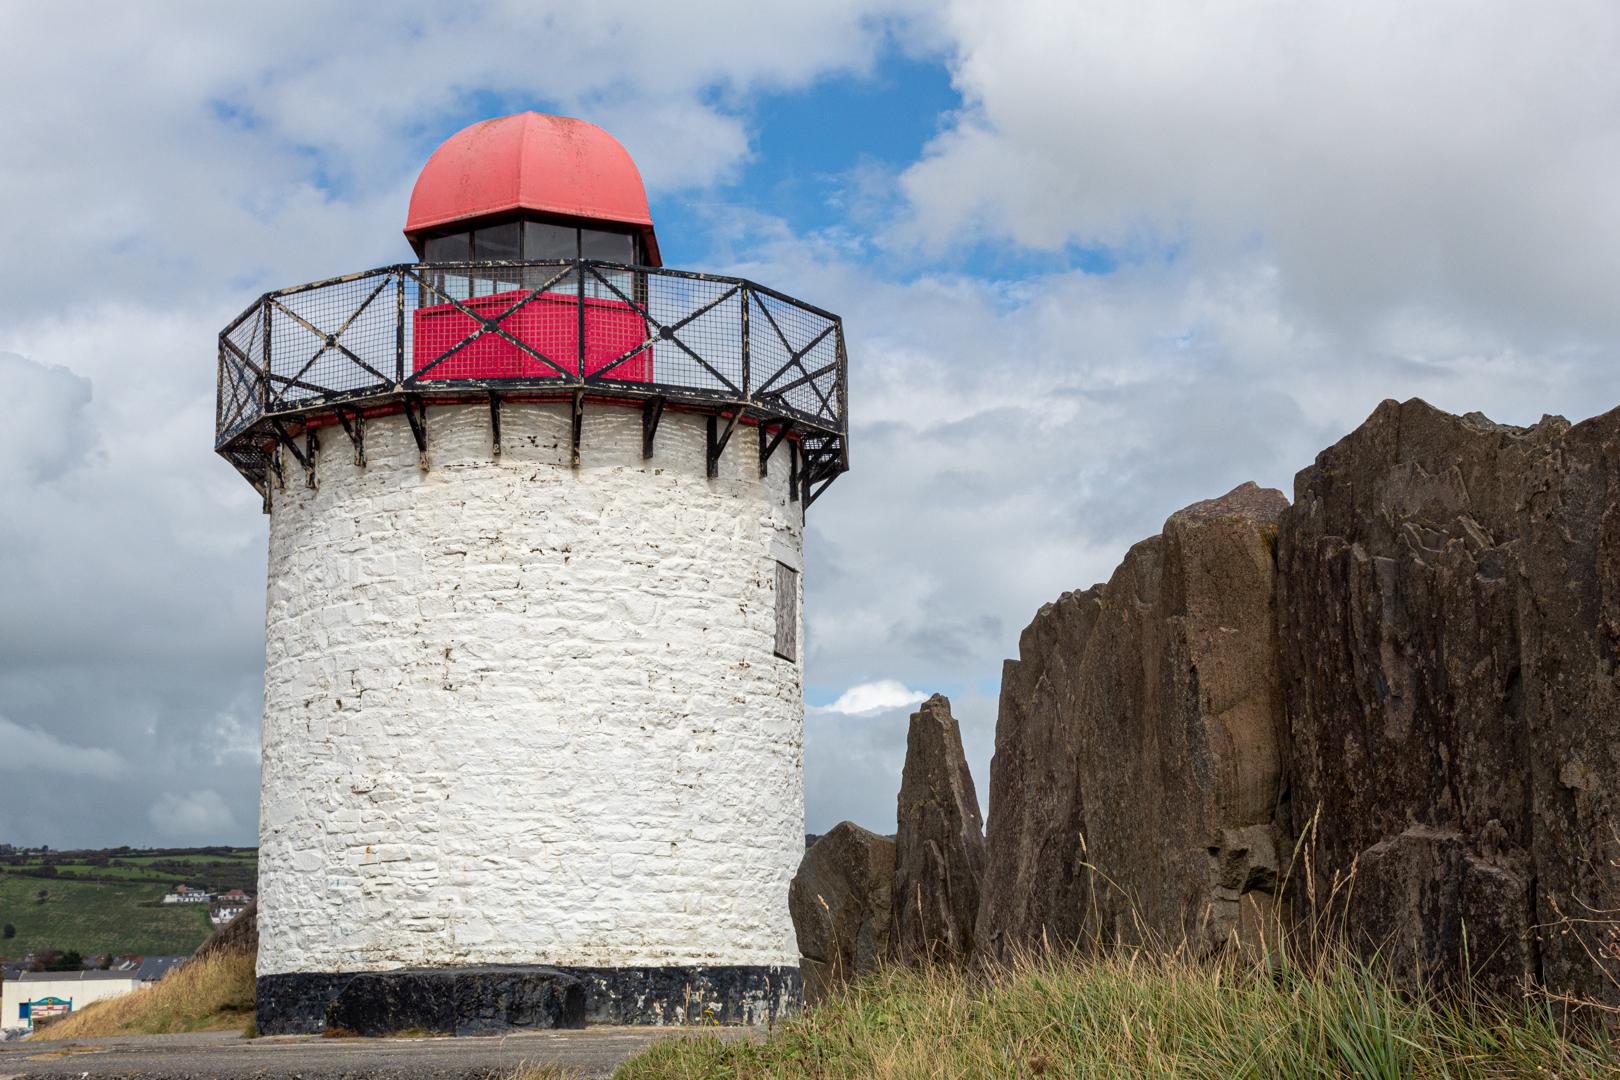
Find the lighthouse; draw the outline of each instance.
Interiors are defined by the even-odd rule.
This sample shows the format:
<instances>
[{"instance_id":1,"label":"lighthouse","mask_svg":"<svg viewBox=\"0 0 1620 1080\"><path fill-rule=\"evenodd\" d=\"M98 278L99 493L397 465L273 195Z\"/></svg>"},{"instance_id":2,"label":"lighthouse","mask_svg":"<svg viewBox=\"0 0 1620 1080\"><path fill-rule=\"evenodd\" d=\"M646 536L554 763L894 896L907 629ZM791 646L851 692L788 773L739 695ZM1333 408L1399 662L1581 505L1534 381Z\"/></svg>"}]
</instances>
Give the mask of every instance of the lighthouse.
<instances>
[{"instance_id":1,"label":"lighthouse","mask_svg":"<svg viewBox=\"0 0 1620 1080\"><path fill-rule=\"evenodd\" d=\"M258 1024L261 1033L322 1031L330 1016L433 1015L438 1030L483 1031L593 1023L763 1022L791 1008L801 994L787 888L803 850L803 527L807 508L847 466L847 356L839 318L753 281L665 268L641 178L627 151L606 132L581 120L527 113L477 123L450 138L427 160L413 191L404 232L419 260L267 293L220 332L216 448L261 494L269 525L260 841Z\"/></svg>"}]
</instances>

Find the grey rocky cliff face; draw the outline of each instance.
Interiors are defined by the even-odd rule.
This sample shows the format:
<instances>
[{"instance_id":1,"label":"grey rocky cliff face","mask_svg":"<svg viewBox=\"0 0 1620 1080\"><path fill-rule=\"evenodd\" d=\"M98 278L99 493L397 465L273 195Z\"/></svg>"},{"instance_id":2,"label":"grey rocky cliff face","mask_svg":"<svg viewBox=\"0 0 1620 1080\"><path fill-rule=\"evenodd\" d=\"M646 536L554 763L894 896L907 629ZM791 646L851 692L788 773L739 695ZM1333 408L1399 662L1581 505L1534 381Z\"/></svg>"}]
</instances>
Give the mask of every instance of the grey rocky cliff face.
<instances>
[{"instance_id":1,"label":"grey rocky cliff face","mask_svg":"<svg viewBox=\"0 0 1620 1080\"><path fill-rule=\"evenodd\" d=\"M988 799L990 812L986 835L987 865L975 936L982 957L1007 962L1015 948L1081 941L1084 919L1091 909L1088 874L1083 869L1084 804L1077 780L1077 731L1074 721L1081 659L1100 610L1102 585L1080 592L1064 593L1056 602L1044 605L1020 637L1020 659L1004 664Z\"/></svg>"},{"instance_id":2,"label":"grey rocky cliff face","mask_svg":"<svg viewBox=\"0 0 1620 1080\"><path fill-rule=\"evenodd\" d=\"M1295 505L1284 515L1279 536L1281 659L1287 689L1294 827L1316 842L1315 892L1321 904L1337 875L1347 927L1364 947L1384 943L1408 977L1446 982L1460 976L1465 932L1470 966L1489 986L1509 991L1527 976L1555 990L1615 1002L1617 988L1597 964L1603 927L1560 922L1620 907L1620 842L1614 833L1616 780L1620 775L1620 473L1620 412L1572 426L1556 416L1525 430L1492 423L1476 413L1460 418L1415 401L1383 403L1368 421L1297 475Z\"/></svg>"},{"instance_id":3,"label":"grey rocky cliff face","mask_svg":"<svg viewBox=\"0 0 1620 1080\"><path fill-rule=\"evenodd\" d=\"M1287 851L1278 819L1284 789L1280 681L1277 670L1274 535L1286 497L1251 483L1170 516L1163 533L1134 546L1108 583L1044 607L1021 641L1021 660L1006 670L991 783L990 866L979 933L987 955L1003 960L1015 949L1083 943L1191 943L1201 955L1231 945L1262 945L1266 925L1275 925L1280 853Z\"/></svg>"},{"instance_id":4,"label":"grey rocky cliff face","mask_svg":"<svg viewBox=\"0 0 1620 1080\"><path fill-rule=\"evenodd\" d=\"M975 928L986 861L983 827L974 786L963 752L959 727L944 696L935 694L911 716L901 788L898 799L892 952L902 962L963 962L973 954Z\"/></svg>"},{"instance_id":5,"label":"grey rocky cliff face","mask_svg":"<svg viewBox=\"0 0 1620 1080\"><path fill-rule=\"evenodd\" d=\"M807 1003L816 1004L836 986L874 971L889 956L896 842L845 821L817 840L805 855L789 888L789 905L801 956L800 966Z\"/></svg>"}]
</instances>

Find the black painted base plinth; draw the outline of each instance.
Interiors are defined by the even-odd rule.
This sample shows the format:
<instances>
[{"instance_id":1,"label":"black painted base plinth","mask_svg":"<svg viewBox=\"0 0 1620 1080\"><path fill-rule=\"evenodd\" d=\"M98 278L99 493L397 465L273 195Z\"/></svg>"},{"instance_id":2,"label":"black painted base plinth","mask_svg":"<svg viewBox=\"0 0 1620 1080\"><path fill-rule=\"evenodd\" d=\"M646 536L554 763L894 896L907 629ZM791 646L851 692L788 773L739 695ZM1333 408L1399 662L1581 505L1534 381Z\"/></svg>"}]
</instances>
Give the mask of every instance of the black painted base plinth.
<instances>
[{"instance_id":1,"label":"black painted base plinth","mask_svg":"<svg viewBox=\"0 0 1620 1080\"><path fill-rule=\"evenodd\" d=\"M257 979L257 1028L261 1035L321 1032L330 1026L369 1036L415 1029L444 1034L479 1035L524 1030L583 1027L589 1024L636 1025L677 1025L685 1023L763 1024L797 1011L803 997L800 973L794 967L738 966L599 968L530 965L492 965L471 967L413 968L382 972L350 973L315 972L268 975Z\"/></svg>"}]
</instances>

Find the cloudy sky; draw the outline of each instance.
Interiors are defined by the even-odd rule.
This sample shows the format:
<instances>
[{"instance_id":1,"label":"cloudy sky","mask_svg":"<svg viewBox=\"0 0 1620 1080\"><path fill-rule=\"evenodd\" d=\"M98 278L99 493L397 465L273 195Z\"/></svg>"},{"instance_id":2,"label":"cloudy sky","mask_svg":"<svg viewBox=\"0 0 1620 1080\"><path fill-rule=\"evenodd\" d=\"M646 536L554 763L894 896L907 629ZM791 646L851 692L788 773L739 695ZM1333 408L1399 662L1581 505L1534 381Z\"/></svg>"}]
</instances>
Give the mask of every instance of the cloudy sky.
<instances>
[{"instance_id":1,"label":"cloudy sky","mask_svg":"<svg viewBox=\"0 0 1620 1080\"><path fill-rule=\"evenodd\" d=\"M410 258L400 232L414 174L437 143L472 121L531 108L590 119L619 137L642 167L668 263L748 276L843 315L850 341L853 467L811 511L807 541L807 827L818 832L847 817L889 832L909 704L938 689L956 702L982 793L1002 664L1040 603L1107 577L1125 549L1180 507L1251 479L1292 492L1292 475L1390 396L1527 424L1550 412L1578 420L1620 404L1620 6L1593 2L1120 2L518 3L7 4L0 12L0 736L0 842L69 846L255 842L266 532L255 493L211 452L216 331L263 290Z\"/></svg>"}]
</instances>

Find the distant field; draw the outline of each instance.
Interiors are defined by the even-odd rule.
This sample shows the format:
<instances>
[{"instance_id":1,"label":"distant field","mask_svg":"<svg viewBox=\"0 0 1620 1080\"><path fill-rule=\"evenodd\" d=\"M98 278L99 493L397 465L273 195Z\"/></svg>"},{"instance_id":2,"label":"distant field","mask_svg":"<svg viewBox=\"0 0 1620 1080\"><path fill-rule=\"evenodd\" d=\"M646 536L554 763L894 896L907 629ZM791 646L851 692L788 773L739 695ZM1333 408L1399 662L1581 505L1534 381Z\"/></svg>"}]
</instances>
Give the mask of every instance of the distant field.
<instances>
[{"instance_id":1,"label":"distant field","mask_svg":"<svg viewBox=\"0 0 1620 1080\"><path fill-rule=\"evenodd\" d=\"M161 884L125 884L40 879L7 872L0 880L0 924L14 924L17 936L0 940L0 956L19 958L42 948L75 949L87 955L105 953L155 955L189 955L212 931L208 903L141 907L140 903L159 900L168 887ZM47 894L42 904L37 896L42 888Z\"/></svg>"},{"instance_id":2,"label":"distant field","mask_svg":"<svg viewBox=\"0 0 1620 1080\"><path fill-rule=\"evenodd\" d=\"M220 891L236 888L252 894L257 892L257 852L251 848L229 854L214 852L194 853L140 854L124 852L51 853L48 859L39 854L0 856L0 873L12 872L27 876L54 879L86 881L141 880L183 884Z\"/></svg>"}]
</instances>

